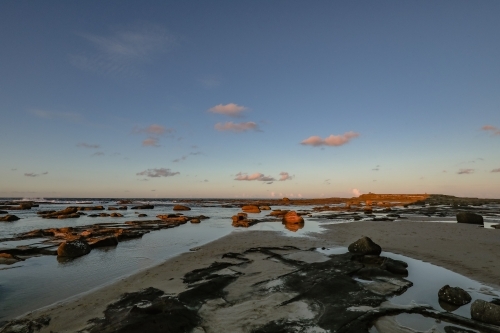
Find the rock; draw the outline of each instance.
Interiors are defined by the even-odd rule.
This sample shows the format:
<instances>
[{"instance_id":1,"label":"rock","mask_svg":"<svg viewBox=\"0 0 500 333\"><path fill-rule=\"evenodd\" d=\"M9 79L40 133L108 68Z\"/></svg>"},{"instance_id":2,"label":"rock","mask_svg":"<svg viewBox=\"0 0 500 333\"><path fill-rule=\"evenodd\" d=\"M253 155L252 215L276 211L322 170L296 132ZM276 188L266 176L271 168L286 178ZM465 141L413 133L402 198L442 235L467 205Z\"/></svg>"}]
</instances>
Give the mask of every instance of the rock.
<instances>
[{"instance_id":1,"label":"rock","mask_svg":"<svg viewBox=\"0 0 500 333\"><path fill-rule=\"evenodd\" d=\"M138 217L147 217L147 214L138 214Z\"/></svg>"},{"instance_id":2,"label":"rock","mask_svg":"<svg viewBox=\"0 0 500 333\"><path fill-rule=\"evenodd\" d=\"M117 210L119 209L116 207L108 207L108 210L112 211Z\"/></svg>"},{"instance_id":3,"label":"rock","mask_svg":"<svg viewBox=\"0 0 500 333\"><path fill-rule=\"evenodd\" d=\"M0 253L0 264L10 265L18 262L24 260L14 255L7 253Z\"/></svg>"},{"instance_id":4,"label":"rock","mask_svg":"<svg viewBox=\"0 0 500 333\"><path fill-rule=\"evenodd\" d=\"M202 221L198 220L200 219L194 218L190 220L191 223L196 224L200 223Z\"/></svg>"},{"instance_id":5,"label":"rock","mask_svg":"<svg viewBox=\"0 0 500 333\"><path fill-rule=\"evenodd\" d=\"M473 302L471 306L471 318L481 322L496 325L500 325L500 305L493 304L493 303L478 299Z\"/></svg>"},{"instance_id":6,"label":"rock","mask_svg":"<svg viewBox=\"0 0 500 333\"><path fill-rule=\"evenodd\" d=\"M242 207L242 209L243 211L249 213L259 213L261 212L258 206L252 205L246 205Z\"/></svg>"},{"instance_id":7,"label":"rock","mask_svg":"<svg viewBox=\"0 0 500 333\"><path fill-rule=\"evenodd\" d=\"M2 217L0 217L0 221L6 222L10 222L19 220L20 218L14 215L6 215Z\"/></svg>"},{"instance_id":8,"label":"rock","mask_svg":"<svg viewBox=\"0 0 500 333\"><path fill-rule=\"evenodd\" d=\"M91 251L91 247L86 241L82 240L76 240L72 241L67 241L60 244L57 250L57 255L60 257L70 257L72 258L82 256L87 254Z\"/></svg>"},{"instance_id":9,"label":"rock","mask_svg":"<svg viewBox=\"0 0 500 333\"><path fill-rule=\"evenodd\" d=\"M99 217L99 214L91 214L89 215L87 216L89 217Z\"/></svg>"},{"instance_id":10,"label":"rock","mask_svg":"<svg viewBox=\"0 0 500 333\"><path fill-rule=\"evenodd\" d=\"M154 209L154 205L144 204L146 205L135 206L130 209Z\"/></svg>"},{"instance_id":11,"label":"rock","mask_svg":"<svg viewBox=\"0 0 500 333\"><path fill-rule=\"evenodd\" d=\"M243 227L247 228L257 223L256 221L252 220L248 220L244 219L246 220L242 220L234 221L233 219L232 226L235 227Z\"/></svg>"},{"instance_id":12,"label":"rock","mask_svg":"<svg viewBox=\"0 0 500 333\"><path fill-rule=\"evenodd\" d=\"M259 209L262 210L271 210L271 207L267 206L260 206Z\"/></svg>"},{"instance_id":13,"label":"rock","mask_svg":"<svg viewBox=\"0 0 500 333\"><path fill-rule=\"evenodd\" d=\"M83 210L84 211L102 210L106 209L102 206L90 206L88 207L78 207L78 210L81 211Z\"/></svg>"},{"instance_id":14,"label":"rock","mask_svg":"<svg viewBox=\"0 0 500 333\"><path fill-rule=\"evenodd\" d=\"M42 316L38 318L33 320L25 319L16 319L9 321L6 325L1 328L1 333L32 333L40 330L43 326L47 326L50 322L51 318L48 316Z\"/></svg>"},{"instance_id":15,"label":"rock","mask_svg":"<svg viewBox=\"0 0 500 333\"><path fill-rule=\"evenodd\" d=\"M290 202L290 199L286 197L285 197L281 199L283 200L282 201L287 203Z\"/></svg>"},{"instance_id":16,"label":"rock","mask_svg":"<svg viewBox=\"0 0 500 333\"><path fill-rule=\"evenodd\" d=\"M283 216L289 211L287 210L274 210L268 214L270 215L268 216L277 216L275 217Z\"/></svg>"},{"instance_id":17,"label":"rock","mask_svg":"<svg viewBox=\"0 0 500 333\"><path fill-rule=\"evenodd\" d=\"M479 225L483 225L483 217L480 215L474 213L468 212L458 212L456 215L457 221L458 223L475 224Z\"/></svg>"},{"instance_id":18,"label":"rock","mask_svg":"<svg viewBox=\"0 0 500 333\"><path fill-rule=\"evenodd\" d=\"M56 211L40 212L41 217L44 218L62 218L60 219L64 218L59 216L69 215L73 215L74 216L73 214L80 216L76 213L78 212L78 207L68 207L63 210L59 211Z\"/></svg>"},{"instance_id":19,"label":"rock","mask_svg":"<svg viewBox=\"0 0 500 333\"><path fill-rule=\"evenodd\" d=\"M357 254L370 255L380 255L380 254L382 250L380 246L375 243L368 237L363 237L361 238L355 242L349 245L348 250L349 252Z\"/></svg>"},{"instance_id":20,"label":"rock","mask_svg":"<svg viewBox=\"0 0 500 333\"><path fill-rule=\"evenodd\" d=\"M119 243L117 237L113 236L109 236L109 237L88 239L88 242L91 248L104 247L111 246L115 246Z\"/></svg>"},{"instance_id":21,"label":"rock","mask_svg":"<svg viewBox=\"0 0 500 333\"><path fill-rule=\"evenodd\" d=\"M112 217L123 217L123 215L119 213L113 213L109 215Z\"/></svg>"},{"instance_id":22,"label":"rock","mask_svg":"<svg viewBox=\"0 0 500 333\"><path fill-rule=\"evenodd\" d=\"M173 208L174 211L187 211L192 209L186 206L180 205L175 205Z\"/></svg>"},{"instance_id":23,"label":"rock","mask_svg":"<svg viewBox=\"0 0 500 333\"><path fill-rule=\"evenodd\" d=\"M8 214L8 212L6 211L1 211L0 209L0 214Z\"/></svg>"},{"instance_id":24,"label":"rock","mask_svg":"<svg viewBox=\"0 0 500 333\"><path fill-rule=\"evenodd\" d=\"M438 295L439 300L446 302L450 304L459 306L467 304L471 302L471 296L464 290L458 287L451 287L448 285L446 285L439 290Z\"/></svg>"},{"instance_id":25,"label":"rock","mask_svg":"<svg viewBox=\"0 0 500 333\"><path fill-rule=\"evenodd\" d=\"M294 211L288 211L283 217L282 221L286 224L304 223L304 219L300 216Z\"/></svg>"},{"instance_id":26,"label":"rock","mask_svg":"<svg viewBox=\"0 0 500 333\"><path fill-rule=\"evenodd\" d=\"M241 212L236 215L232 216L233 223L234 222L246 220L248 215L245 213L241 213ZM233 225L234 227L234 224Z\"/></svg>"},{"instance_id":27,"label":"rock","mask_svg":"<svg viewBox=\"0 0 500 333\"><path fill-rule=\"evenodd\" d=\"M99 216L102 217L108 217L111 215L107 213L100 213Z\"/></svg>"}]
</instances>

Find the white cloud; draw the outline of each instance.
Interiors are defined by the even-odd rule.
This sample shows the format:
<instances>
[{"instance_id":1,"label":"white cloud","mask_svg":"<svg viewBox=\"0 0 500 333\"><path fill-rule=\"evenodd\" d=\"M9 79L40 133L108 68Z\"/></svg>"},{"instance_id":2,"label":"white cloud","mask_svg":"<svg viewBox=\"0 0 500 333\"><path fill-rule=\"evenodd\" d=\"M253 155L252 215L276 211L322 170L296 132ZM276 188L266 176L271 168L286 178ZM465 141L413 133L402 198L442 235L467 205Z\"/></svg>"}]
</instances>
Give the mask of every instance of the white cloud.
<instances>
[{"instance_id":1,"label":"white cloud","mask_svg":"<svg viewBox=\"0 0 500 333\"><path fill-rule=\"evenodd\" d=\"M291 180L295 177L288 174L290 173L286 172L280 172L280 177L279 181L282 181Z\"/></svg>"},{"instance_id":2,"label":"white cloud","mask_svg":"<svg viewBox=\"0 0 500 333\"><path fill-rule=\"evenodd\" d=\"M245 122L239 123L228 122L224 123L218 123L215 125L215 129L219 131L245 132L249 130L260 131L260 130L255 122Z\"/></svg>"},{"instance_id":3,"label":"white cloud","mask_svg":"<svg viewBox=\"0 0 500 333\"><path fill-rule=\"evenodd\" d=\"M217 105L209 109L208 111L214 113L221 114L233 117L240 117L243 111L247 110L249 108L242 106L238 105L234 103L230 103L225 105L221 104Z\"/></svg>"},{"instance_id":4,"label":"white cloud","mask_svg":"<svg viewBox=\"0 0 500 333\"><path fill-rule=\"evenodd\" d=\"M359 134L351 131L352 132L347 132L342 135L331 135L324 139L318 136L312 136L306 139L301 142L302 145L319 146L341 146L349 142L350 140L359 136Z\"/></svg>"},{"instance_id":5,"label":"white cloud","mask_svg":"<svg viewBox=\"0 0 500 333\"><path fill-rule=\"evenodd\" d=\"M165 177L174 176L180 174L180 172L174 172L170 170L172 169L163 168L159 168L157 169L148 169L144 171L138 173L135 175L138 175L150 177Z\"/></svg>"},{"instance_id":6,"label":"white cloud","mask_svg":"<svg viewBox=\"0 0 500 333\"><path fill-rule=\"evenodd\" d=\"M358 189L354 188L353 190L352 188L352 192L354 196L358 197L362 194L361 193Z\"/></svg>"}]
</instances>

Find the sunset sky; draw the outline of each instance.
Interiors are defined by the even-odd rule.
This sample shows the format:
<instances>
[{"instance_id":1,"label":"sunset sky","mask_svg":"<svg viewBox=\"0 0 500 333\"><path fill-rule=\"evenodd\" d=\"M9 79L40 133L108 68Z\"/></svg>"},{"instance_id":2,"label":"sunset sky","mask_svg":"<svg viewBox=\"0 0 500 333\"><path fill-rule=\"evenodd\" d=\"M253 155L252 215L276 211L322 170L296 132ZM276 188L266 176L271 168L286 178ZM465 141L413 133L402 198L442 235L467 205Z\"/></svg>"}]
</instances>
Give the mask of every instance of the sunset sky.
<instances>
[{"instance_id":1,"label":"sunset sky","mask_svg":"<svg viewBox=\"0 0 500 333\"><path fill-rule=\"evenodd\" d=\"M363 193L439 193L463 196L500 198L500 1L447 1L0 1L0 197L277 197L349 197Z\"/></svg>"}]
</instances>

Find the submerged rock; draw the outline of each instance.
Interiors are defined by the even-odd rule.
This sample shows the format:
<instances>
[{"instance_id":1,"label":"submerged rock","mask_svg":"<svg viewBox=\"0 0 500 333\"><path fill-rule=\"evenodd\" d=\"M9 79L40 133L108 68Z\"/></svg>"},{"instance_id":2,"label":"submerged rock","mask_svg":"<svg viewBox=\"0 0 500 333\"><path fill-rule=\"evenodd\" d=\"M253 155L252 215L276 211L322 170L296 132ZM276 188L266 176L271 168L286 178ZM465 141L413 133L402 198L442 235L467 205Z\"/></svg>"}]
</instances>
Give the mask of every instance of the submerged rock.
<instances>
[{"instance_id":1,"label":"submerged rock","mask_svg":"<svg viewBox=\"0 0 500 333\"><path fill-rule=\"evenodd\" d=\"M471 318L486 323L496 325L500 325L500 305L493 304L493 303L478 299L473 302L471 306Z\"/></svg>"},{"instance_id":2,"label":"submerged rock","mask_svg":"<svg viewBox=\"0 0 500 333\"><path fill-rule=\"evenodd\" d=\"M348 250L352 253L366 255L380 255L380 254L382 250L380 246L373 242L370 238L365 236L361 238L355 242L349 245Z\"/></svg>"},{"instance_id":3,"label":"submerged rock","mask_svg":"<svg viewBox=\"0 0 500 333\"><path fill-rule=\"evenodd\" d=\"M484 220L482 216L481 215L469 212L460 212L456 214L457 222L460 223L472 224L483 225Z\"/></svg>"},{"instance_id":4,"label":"submerged rock","mask_svg":"<svg viewBox=\"0 0 500 333\"><path fill-rule=\"evenodd\" d=\"M20 218L14 215L6 215L2 217L0 217L0 221L7 222L11 222L19 220Z\"/></svg>"},{"instance_id":5,"label":"submerged rock","mask_svg":"<svg viewBox=\"0 0 500 333\"><path fill-rule=\"evenodd\" d=\"M76 240L72 241L67 241L60 244L57 250L57 255L60 257L68 257L72 258L82 256L88 254L91 250L91 248L87 241L81 240Z\"/></svg>"},{"instance_id":6,"label":"submerged rock","mask_svg":"<svg viewBox=\"0 0 500 333\"><path fill-rule=\"evenodd\" d=\"M457 287L451 287L448 285L446 285L439 290L438 295L439 300L443 301L450 304L460 306L470 303L472 298L466 291L461 288Z\"/></svg>"},{"instance_id":7,"label":"submerged rock","mask_svg":"<svg viewBox=\"0 0 500 333\"><path fill-rule=\"evenodd\" d=\"M191 210L191 208L183 205L175 205L173 208L174 211L187 211Z\"/></svg>"}]
</instances>

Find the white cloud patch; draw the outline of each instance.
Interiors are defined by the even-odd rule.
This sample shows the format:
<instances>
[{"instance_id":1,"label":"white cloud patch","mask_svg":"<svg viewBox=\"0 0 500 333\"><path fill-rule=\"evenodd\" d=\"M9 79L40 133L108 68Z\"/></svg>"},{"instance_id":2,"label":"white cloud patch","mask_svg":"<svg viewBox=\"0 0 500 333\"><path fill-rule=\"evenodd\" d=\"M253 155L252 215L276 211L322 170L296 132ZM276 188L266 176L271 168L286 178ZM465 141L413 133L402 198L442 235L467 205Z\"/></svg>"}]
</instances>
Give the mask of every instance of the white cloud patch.
<instances>
[{"instance_id":1,"label":"white cloud patch","mask_svg":"<svg viewBox=\"0 0 500 333\"><path fill-rule=\"evenodd\" d=\"M153 178L158 177L167 177L174 176L180 174L180 172L174 172L170 169L164 168L160 168L156 169L148 169L144 171L137 173L136 175L142 176L153 177Z\"/></svg>"},{"instance_id":2,"label":"white cloud patch","mask_svg":"<svg viewBox=\"0 0 500 333\"><path fill-rule=\"evenodd\" d=\"M263 174L258 172L250 175L240 172L236 174L236 178L234 178L234 180L241 181L262 181L267 182L276 181L276 179L270 176L266 176Z\"/></svg>"},{"instance_id":3,"label":"white cloud patch","mask_svg":"<svg viewBox=\"0 0 500 333\"><path fill-rule=\"evenodd\" d=\"M456 173L460 175L463 174L470 174L474 173L475 169L461 169Z\"/></svg>"},{"instance_id":4,"label":"white cloud patch","mask_svg":"<svg viewBox=\"0 0 500 333\"><path fill-rule=\"evenodd\" d=\"M228 116L235 117L241 117L242 113L243 112L249 108L233 103L230 103L225 105L221 104L217 105L209 109L208 111L212 113L221 114Z\"/></svg>"},{"instance_id":5,"label":"white cloud patch","mask_svg":"<svg viewBox=\"0 0 500 333\"><path fill-rule=\"evenodd\" d=\"M225 123L218 123L215 125L215 129L219 131L230 131L240 133L238 132L243 132L251 130L256 131L260 131L260 130L258 126L255 122L245 122L239 123L227 122Z\"/></svg>"},{"instance_id":6,"label":"white cloud patch","mask_svg":"<svg viewBox=\"0 0 500 333\"><path fill-rule=\"evenodd\" d=\"M80 143L78 143L77 146L78 147L92 149L96 149L100 148L100 145L96 144Z\"/></svg>"},{"instance_id":7,"label":"white cloud patch","mask_svg":"<svg viewBox=\"0 0 500 333\"><path fill-rule=\"evenodd\" d=\"M280 172L280 176L279 181L282 181L291 180L295 177L293 176L288 174L290 173L286 172Z\"/></svg>"},{"instance_id":8,"label":"white cloud patch","mask_svg":"<svg viewBox=\"0 0 500 333\"><path fill-rule=\"evenodd\" d=\"M358 133L350 131L345 133L341 135L331 135L323 139L319 136L312 136L306 139L301 142L302 145L308 145L317 147L318 146L341 146L347 143L354 138L359 137Z\"/></svg>"},{"instance_id":9,"label":"white cloud patch","mask_svg":"<svg viewBox=\"0 0 500 333\"><path fill-rule=\"evenodd\" d=\"M352 192L354 196L358 197L362 194L361 193L358 189L354 188L353 190L352 188Z\"/></svg>"}]
</instances>

